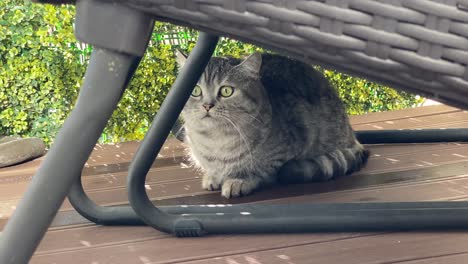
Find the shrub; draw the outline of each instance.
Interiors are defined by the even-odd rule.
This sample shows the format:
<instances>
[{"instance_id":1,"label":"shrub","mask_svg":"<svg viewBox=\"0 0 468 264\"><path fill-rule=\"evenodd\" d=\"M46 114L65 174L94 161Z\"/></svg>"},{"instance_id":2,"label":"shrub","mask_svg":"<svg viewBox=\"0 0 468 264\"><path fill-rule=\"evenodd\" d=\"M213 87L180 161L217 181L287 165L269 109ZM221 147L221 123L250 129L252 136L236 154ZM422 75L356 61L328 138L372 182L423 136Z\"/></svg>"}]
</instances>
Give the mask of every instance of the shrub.
<instances>
[{"instance_id":1,"label":"shrub","mask_svg":"<svg viewBox=\"0 0 468 264\"><path fill-rule=\"evenodd\" d=\"M372 112L377 112L395 110L407 108L415 106L424 100L418 96L404 92L399 91L367 80L354 77L331 70L318 69L322 71L332 85L337 88L338 92L346 107L348 114L352 115L361 114Z\"/></svg>"},{"instance_id":2,"label":"shrub","mask_svg":"<svg viewBox=\"0 0 468 264\"><path fill-rule=\"evenodd\" d=\"M80 52L76 49L71 48L70 44L75 43L72 29L73 7L56 8L51 6L41 5L32 5L29 1L3 0L0 4L0 63L0 134L38 136L50 142L72 107L76 98L81 77L84 73L84 67L77 62Z\"/></svg>"}]
</instances>

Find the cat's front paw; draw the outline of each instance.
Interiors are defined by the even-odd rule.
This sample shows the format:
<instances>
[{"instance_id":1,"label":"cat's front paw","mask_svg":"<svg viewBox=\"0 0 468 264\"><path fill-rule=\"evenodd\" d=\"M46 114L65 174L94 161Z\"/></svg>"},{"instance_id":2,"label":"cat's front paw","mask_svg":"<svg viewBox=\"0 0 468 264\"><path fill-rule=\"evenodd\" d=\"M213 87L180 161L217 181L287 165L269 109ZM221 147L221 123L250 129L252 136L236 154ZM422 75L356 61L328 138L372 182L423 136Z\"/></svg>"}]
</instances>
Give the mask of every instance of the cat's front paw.
<instances>
[{"instance_id":1,"label":"cat's front paw","mask_svg":"<svg viewBox=\"0 0 468 264\"><path fill-rule=\"evenodd\" d=\"M212 177L205 176L202 180L202 188L211 191L215 191L220 189L221 187L221 183L220 183L213 178Z\"/></svg>"},{"instance_id":2,"label":"cat's front paw","mask_svg":"<svg viewBox=\"0 0 468 264\"><path fill-rule=\"evenodd\" d=\"M222 196L227 197L225 198L230 198L243 196L249 194L256 189L259 185L259 181L255 180L247 179L229 179L225 180L222 186L222 190L221 192Z\"/></svg>"}]
</instances>

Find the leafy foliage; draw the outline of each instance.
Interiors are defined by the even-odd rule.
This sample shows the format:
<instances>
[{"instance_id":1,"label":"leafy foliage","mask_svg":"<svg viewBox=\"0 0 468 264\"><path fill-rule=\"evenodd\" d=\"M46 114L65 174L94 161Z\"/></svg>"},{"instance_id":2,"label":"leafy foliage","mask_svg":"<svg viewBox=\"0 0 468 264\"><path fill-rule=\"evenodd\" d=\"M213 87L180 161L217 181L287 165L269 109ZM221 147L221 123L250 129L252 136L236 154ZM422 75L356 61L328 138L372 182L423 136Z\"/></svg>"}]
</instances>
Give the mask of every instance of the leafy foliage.
<instances>
[{"instance_id":1,"label":"leafy foliage","mask_svg":"<svg viewBox=\"0 0 468 264\"><path fill-rule=\"evenodd\" d=\"M0 4L0 135L13 135L34 136L42 138L48 143L52 141L75 102L92 48L77 41L73 34L73 19L75 10L73 6L56 6L32 4L29 0L2 0ZM173 53L176 46L162 43L163 32L176 31L181 40L178 47L188 52L193 48L197 32L164 23L156 23L154 34L147 51L134 77L107 126L101 139L103 142L141 139L147 129L175 78L177 70ZM420 100L415 96L397 92L389 88L332 71L322 71L338 89L351 114L398 109L412 106ZM263 49L249 44L222 38L217 47L215 56L229 55L240 57Z\"/></svg>"},{"instance_id":2,"label":"leafy foliage","mask_svg":"<svg viewBox=\"0 0 468 264\"><path fill-rule=\"evenodd\" d=\"M336 88L340 96L346 107L348 114L352 115L368 113L369 112L378 112L402 109L414 106L423 101L423 99L418 96L395 90L391 88L375 83L331 70L324 70L319 68L327 78L332 85Z\"/></svg>"},{"instance_id":3,"label":"leafy foliage","mask_svg":"<svg viewBox=\"0 0 468 264\"><path fill-rule=\"evenodd\" d=\"M76 62L80 52L75 49L70 48L71 43L75 43L72 26L73 11L71 7L56 8L51 6L41 5L32 5L29 1L5 0L0 2L0 63L0 134L15 134L37 136L49 141L55 134L73 105L78 92L79 83L84 72L84 67Z\"/></svg>"}]
</instances>

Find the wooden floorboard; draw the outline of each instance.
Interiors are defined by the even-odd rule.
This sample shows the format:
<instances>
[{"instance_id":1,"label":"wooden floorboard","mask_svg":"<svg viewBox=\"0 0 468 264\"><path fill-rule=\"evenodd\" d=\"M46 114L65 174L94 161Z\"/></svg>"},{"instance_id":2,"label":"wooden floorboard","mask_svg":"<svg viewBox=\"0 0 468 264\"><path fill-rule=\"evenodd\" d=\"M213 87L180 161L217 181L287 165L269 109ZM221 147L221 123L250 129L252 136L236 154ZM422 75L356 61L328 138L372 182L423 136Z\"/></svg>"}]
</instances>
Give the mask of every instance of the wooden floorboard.
<instances>
[{"instance_id":1,"label":"wooden floorboard","mask_svg":"<svg viewBox=\"0 0 468 264\"><path fill-rule=\"evenodd\" d=\"M123 244L110 247L89 247L85 249L62 253L52 254L37 254L31 263L47 263L51 260L60 263L70 257L79 263L96 261L99 263L137 263L141 262L146 263L177 263L188 260L221 256L228 254L244 253L267 250L274 248L289 247L310 244L323 243L327 241L335 241L352 237L359 236L359 234L317 234L271 235L229 235L204 237L202 242L199 238L176 239L171 237L132 243L131 245L123 243Z\"/></svg>"},{"instance_id":2,"label":"wooden floorboard","mask_svg":"<svg viewBox=\"0 0 468 264\"><path fill-rule=\"evenodd\" d=\"M383 121L366 124L354 125L354 129L359 130L372 130L395 129L430 128L455 128L457 127L464 128L468 127L468 112L463 111L453 113L434 115L430 115L416 118L410 117L392 121Z\"/></svg>"},{"instance_id":3,"label":"wooden floorboard","mask_svg":"<svg viewBox=\"0 0 468 264\"><path fill-rule=\"evenodd\" d=\"M311 243L295 246L287 246L277 249L273 249L232 255L228 255L206 258L193 261L181 262L183 263L199 264L244 263L337 263L358 264L397 263L406 262L417 259L424 259L454 254L467 253L468 233L462 233L458 232L454 233L444 232L446 233L397 233L372 235L353 237L346 239L340 239L318 243ZM155 261L150 263L172 263Z\"/></svg>"},{"instance_id":4,"label":"wooden floorboard","mask_svg":"<svg viewBox=\"0 0 468 264\"><path fill-rule=\"evenodd\" d=\"M408 261L394 262L392 263L411 264L449 264L458 263L462 264L467 262L468 258L468 253L466 252L461 252L463 253L449 254L437 256L423 258L425 257L423 257Z\"/></svg>"},{"instance_id":5,"label":"wooden floorboard","mask_svg":"<svg viewBox=\"0 0 468 264\"><path fill-rule=\"evenodd\" d=\"M316 234L250 235L219 235L200 238L179 239L147 227L105 227L91 224L72 209L69 202L65 201L51 227L30 263L90 263L94 264L117 263L221 263L235 264L284 263L291 264L312 263L468 263L468 232L350 233ZM228 201L215 192L208 192L200 188L201 176L189 168L185 158L183 146L175 140L170 140L153 166L147 178L146 188L151 199L158 205L241 203L301 203L411 201L432 200L468 200L468 144L449 143L443 144L420 144L376 145L370 146L371 156L367 167L357 174L324 183L276 186L257 192L253 195ZM97 145L83 172L83 184L91 198L100 204L115 205L127 203L125 184L130 161L139 146L135 141L111 145ZM468 127L468 113L445 105L428 107L350 117L355 129L382 129L456 127ZM43 158L17 166L0 169L0 227L1 231Z\"/></svg>"},{"instance_id":6,"label":"wooden floorboard","mask_svg":"<svg viewBox=\"0 0 468 264\"><path fill-rule=\"evenodd\" d=\"M55 255L53 253L60 253L64 246L69 244L73 245L72 250L82 249L87 250L91 244L93 248L100 247L120 247L121 237L120 229L126 238L122 243L125 243L134 236L129 235L125 235L125 231L131 230L147 232L146 236L138 236L132 241L142 243L157 243L155 242L146 240L162 239L160 238L169 239L168 237L146 227L139 227L135 228L121 227L113 228L93 226L87 226L84 228L72 229L62 229L50 231L46 239L50 239L53 241L63 241L60 243L55 242L55 247L47 240L42 243L49 248L41 247L38 252L39 256L43 253L49 256ZM431 182L425 183L417 182L405 185L399 184L390 185L385 188L376 188L373 190L363 189L365 190L345 191L321 194L304 197L300 200L290 199L282 199L281 202L308 202L312 201L317 202L333 202L366 201L370 200L375 201L397 201L402 200L407 201L430 200L437 196L443 200L449 200L458 194L444 188L440 189L436 195L434 195L434 188L427 189L427 184L431 184ZM422 194L418 196L411 195L413 192ZM406 191L399 191L400 188L406 188ZM177 243L181 239L174 239ZM96 260L104 261L101 258ZM119 232L119 236L114 234ZM460 186L456 183L455 186ZM144 242L139 241L144 239Z\"/></svg>"},{"instance_id":7,"label":"wooden floorboard","mask_svg":"<svg viewBox=\"0 0 468 264\"><path fill-rule=\"evenodd\" d=\"M389 111L385 112L371 113L364 115L356 115L350 117L350 121L355 125L363 124L367 124L377 122L389 121L398 120L406 118L416 118L433 115L449 114L450 113L461 112L462 110L452 107L444 105L435 105L424 107L407 109L401 110Z\"/></svg>"}]
</instances>

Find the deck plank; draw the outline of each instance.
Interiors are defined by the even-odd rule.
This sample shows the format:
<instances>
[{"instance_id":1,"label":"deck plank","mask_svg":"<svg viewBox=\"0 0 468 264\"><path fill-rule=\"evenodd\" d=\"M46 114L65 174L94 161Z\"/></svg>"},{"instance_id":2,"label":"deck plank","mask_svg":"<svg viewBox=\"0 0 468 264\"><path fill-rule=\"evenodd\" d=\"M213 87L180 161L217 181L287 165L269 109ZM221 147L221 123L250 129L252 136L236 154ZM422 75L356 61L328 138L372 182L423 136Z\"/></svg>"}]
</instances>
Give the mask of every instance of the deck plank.
<instances>
[{"instance_id":1,"label":"deck plank","mask_svg":"<svg viewBox=\"0 0 468 264\"><path fill-rule=\"evenodd\" d=\"M370 113L363 115L358 115L350 116L351 123L355 125L389 121L398 120L408 118L417 118L426 116L437 115L441 115L463 111L460 109L444 105L436 105L432 106L422 107L391 111L383 112Z\"/></svg>"},{"instance_id":2,"label":"deck plank","mask_svg":"<svg viewBox=\"0 0 468 264\"><path fill-rule=\"evenodd\" d=\"M411 260L422 258L426 259L451 254L455 254L468 253L466 246L468 242L468 233L453 232L437 233L412 233L395 233L355 237L320 243L313 243L296 246L286 246L279 249L274 249L262 251L258 251L251 253L247 252L235 255L227 255L207 258L194 261L180 262L167 262L159 261L150 263L188 263L193 264L256 263L336 263L359 264L406 263ZM459 262L449 262L452 263L466 263L465 261Z\"/></svg>"},{"instance_id":3,"label":"deck plank","mask_svg":"<svg viewBox=\"0 0 468 264\"><path fill-rule=\"evenodd\" d=\"M437 256L429 257L423 257L408 261L395 262L393 263L410 264L451 264L458 263L462 264L467 262L468 258L468 253L466 252L461 252L463 253L450 254Z\"/></svg>"},{"instance_id":4,"label":"deck plank","mask_svg":"<svg viewBox=\"0 0 468 264\"><path fill-rule=\"evenodd\" d=\"M407 201L430 200L451 200L454 198L459 198L460 193L452 190L454 188L459 188L463 190L462 186L466 186L466 184L460 184L457 180L468 182L468 176L460 177L452 181L453 186L447 186L447 188L428 188L429 184L438 184L436 179L432 182L420 182L416 181L408 184L395 184L377 188L365 188L361 190L334 192L327 193L308 196L301 196L296 200L291 198L278 200L282 202L333 202L373 201ZM106 246L121 246L115 242L119 239L112 239L112 234L119 231L105 227L93 226L85 226L85 233L75 229L58 229L58 231L53 230L48 233L53 237L47 239L63 241L64 244L75 244L75 249L85 249L92 245L95 247ZM45 245L50 248L44 251L53 252L60 252L61 244L57 244L58 249L54 248L46 241ZM103 244L99 242L103 240L95 233L100 233L101 236L108 237ZM129 227L119 227L123 231L128 231ZM147 228L148 233L153 233L157 231ZM97 232L89 231L89 230L94 228ZM405 191L398 190L405 187ZM79 234L79 240L77 240L77 234ZM140 231L143 227L138 227ZM155 239L160 239L158 235ZM42 252L40 248L38 254ZM129 242L126 238L125 243ZM275 201L266 201L270 203ZM99 259L96 261L105 261ZM437 191L436 195L433 191ZM415 193L421 195L413 195Z\"/></svg>"},{"instance_id":5,"label":"deck plank","mask_svg":"<svg viewBox=\"0 0 468 264\"><path fill-rule=\"evenodd\" d=\"M266 235L234 235L212 236L201 238L193 238L179 239L170 237L164 239L160 239L117 245L109 247L98 247L96 246L70 252L46 254L36 254L31 263L34 264L52 263L50 262L62 263L66 260L71 258L78 263L89 263L93 261L99 263L112 263L116 264L139 263L175 263L201 257L215 257L220 255L260 251L278 247L288 247L309 244L322 243L326 241L336 241L342 239L347 239L363 234L351 234L339 233L337 234L312 234Z\"/></svg>"},{"instance_id":6,"label":"deck plank","mask_svg":"<svg viewBox=\"0 0 468 264\"><path fill-rule=\"evenodd\" d=\"M468 128L468 111L460 111L460 112L456 112L444 114L432 115L424 116L416 118L412 117L405 118L392 121L385 121L370 123L355 125L352 127L357 130L372 130L395 129L412 129L416 128L420 129L427 128Z\"/></svg>"}]
</instances>

